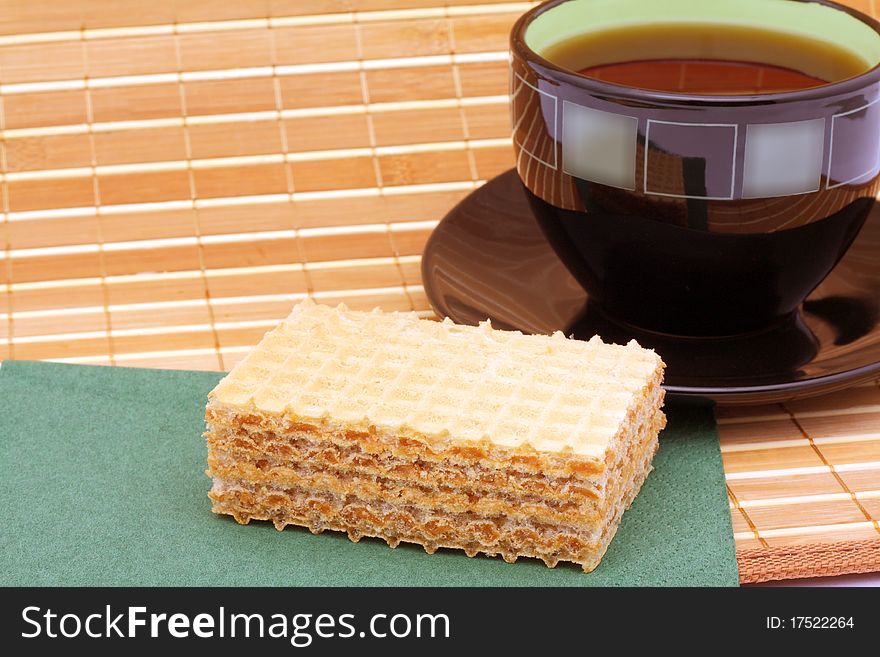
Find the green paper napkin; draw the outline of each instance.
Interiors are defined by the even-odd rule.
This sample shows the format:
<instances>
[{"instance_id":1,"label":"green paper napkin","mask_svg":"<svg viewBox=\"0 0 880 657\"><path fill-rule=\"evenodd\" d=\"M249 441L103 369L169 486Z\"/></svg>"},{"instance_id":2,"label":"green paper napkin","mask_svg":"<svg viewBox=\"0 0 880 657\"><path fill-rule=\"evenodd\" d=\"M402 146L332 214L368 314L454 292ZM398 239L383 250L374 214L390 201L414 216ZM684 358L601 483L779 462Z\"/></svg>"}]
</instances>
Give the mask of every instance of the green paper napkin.
<instances>
[{"instance_id":1,"label":"green paper napkin","mask_svg":"<svg viewBox=\"0 0 880 657\"><path fill-rule=\"evenodd\" d=\"M269 522L244 526L210 512L203 417L206 395L223 374L7 361L0 368L0 481L4 504L0 552L0 585L262 585L285 586L384 585L593 586L606 585L737 585L738 573L716 429L710 408L668 409L669 425L663 434L655 468L621 526L599 568L587 576L570 563L551 570L535 559L522 559L512 566L499 558L467 558L461 551L441 550L430 557L418 546L403 544L393 551L375 538L352 544L344 534L329 532L316 536L299 527L277 532Z\"/></svg>"}]
</instances>

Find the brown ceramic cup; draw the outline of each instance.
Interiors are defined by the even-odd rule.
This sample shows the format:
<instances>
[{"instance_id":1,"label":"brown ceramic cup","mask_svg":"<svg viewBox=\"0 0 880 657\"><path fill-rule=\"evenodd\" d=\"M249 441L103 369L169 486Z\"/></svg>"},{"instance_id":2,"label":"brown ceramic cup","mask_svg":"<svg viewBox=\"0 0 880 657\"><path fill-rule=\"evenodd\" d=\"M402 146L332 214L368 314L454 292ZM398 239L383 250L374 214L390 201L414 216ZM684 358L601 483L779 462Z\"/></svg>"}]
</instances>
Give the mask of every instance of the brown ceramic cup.
<instances>
[{"instance_id":1,"label":"brown ceramic cup","mask_svg":"<svg viewBox=\"0 0 880 657\"><path fill-rule=\"evenodd\" d=\"M591 304L613 320L651 331L682 336L722 336L764 330L792 318L804 299L827 275L849 247L875 203L880 178L880 23L865 15L827 0L739 0L735 3L684 0L554 0L525 13L514 26L511 37L511 113L517 170L543 231L562 260L590 295ZM550 62L541 55L565 38L627 22L655 23L693 22L750 24L833 41L864 60L864 71L854 77L796 91L743 96L670 93L629 87L589 78Z\"/></svg>"}]
</instances>

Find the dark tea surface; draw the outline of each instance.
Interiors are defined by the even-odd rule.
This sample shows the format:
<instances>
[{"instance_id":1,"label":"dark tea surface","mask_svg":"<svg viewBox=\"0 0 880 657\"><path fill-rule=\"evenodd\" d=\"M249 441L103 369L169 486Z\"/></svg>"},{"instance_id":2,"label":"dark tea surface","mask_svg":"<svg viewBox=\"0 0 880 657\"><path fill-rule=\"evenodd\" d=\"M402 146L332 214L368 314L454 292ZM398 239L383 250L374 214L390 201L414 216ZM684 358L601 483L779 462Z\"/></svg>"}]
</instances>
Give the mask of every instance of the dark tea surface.
<instances>
[{"instance_id":1,"label":"dark tea surface","mask_svg":"<svg viewBox=\"0 0 880 657\"><path fill-rule=\"evenodd\" d=\"M792 91L821 85L829 82L792 69L755 62L743 61L677 59L655 60L642 60L584 68L577 72L583 75L608 82L634 87L662 91L701 94L731 94L744 95Z\"/></svg>"},{"instance_id":2,"label":"dark tea surface","mask_svg":"<svg viewBox=\"0 0 880 657\"><path fill-rule=\"evenodd\" d=\"M555 45L543 54L547 59L588 77L632 87L662 91L719 95L772 93L809 88L858 75L866 69L866 63L846 49L833 43L756 27L690 24L632 26L584 34Z\"/></svg>"}]
</instances>

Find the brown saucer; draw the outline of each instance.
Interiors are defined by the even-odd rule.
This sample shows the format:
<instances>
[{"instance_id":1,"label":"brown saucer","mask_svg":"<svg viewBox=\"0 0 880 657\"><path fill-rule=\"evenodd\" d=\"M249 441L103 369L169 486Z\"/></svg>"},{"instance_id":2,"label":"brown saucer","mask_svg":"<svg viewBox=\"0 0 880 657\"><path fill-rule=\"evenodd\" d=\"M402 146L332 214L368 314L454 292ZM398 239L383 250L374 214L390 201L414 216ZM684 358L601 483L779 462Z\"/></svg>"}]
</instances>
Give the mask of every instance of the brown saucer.
<instances>
[{"instance_id":1,"label":"brown saucer","mask_svg":"<svg viewBox=\"0 0 880 657\"><path fill-rule=\"evenodd\" d=\"M429 239L423 255L422 274L427 296L437 314L469 325L490 318L496 327L548 334L557 330L581 339L597 334L607 341L625 342L634 337L642 345L656 349L667 363L666 390L678 396L709 398L721 404L778 402L825 393L880 377L880 207L875 207L849 251L820 286L806 300L796 318L759 333L719 338L685 338L648 332L612 321L590 305L588 295L569 273L545 239L531 211L516 172L511 169L470 194L445 217Z\"/></svg>"}]
</instances>

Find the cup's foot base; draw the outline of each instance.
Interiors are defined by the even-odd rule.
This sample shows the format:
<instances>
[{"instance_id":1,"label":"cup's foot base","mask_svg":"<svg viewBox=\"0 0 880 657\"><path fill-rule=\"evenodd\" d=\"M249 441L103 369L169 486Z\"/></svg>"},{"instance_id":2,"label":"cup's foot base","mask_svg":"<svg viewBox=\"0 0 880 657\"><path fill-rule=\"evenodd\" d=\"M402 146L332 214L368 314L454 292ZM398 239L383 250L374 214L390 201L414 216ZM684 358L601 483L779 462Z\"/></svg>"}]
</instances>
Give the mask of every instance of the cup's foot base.
<instances>
[{"instance_id":1,"label":"cup's foot base","mask_svg":"<svg viewBox=\"0 0 880 657\"><path fill-rule=\"evenodd\" d=\"M653 340L696 341L701 340L714 341L733 340L731 341L752 340L763 334L773 334L788 331L800 323L800 316L797 310L759 324L754 323L746 327L738 327L726 331L724 326L715 327L713 331L701 330L688 330L684 325L676 324L678 330L668 330L672 323L661 319L658 326L636 322L611 312L591 298L583 313L583 317L576 320L574 326L578 326L583 319L585 325L600 325L604 327L618 327L621 334L646 336Z\"/></svg>"},{"instance_id":2,"label":"cup's foot base","mask_svg":"<svg viewBox=\"0 0 880 657\"><path fill-rule=\"evenodd\" d=\"M687 373L694 381L715 378L722 372L738 375L747 372L752 381L769 383L778 378L780 372L796 372L816 356L820 344L797 312L793 313L761 329L729 335L702 336L671 334L638 327L613 317L594 303L588 302L582 315L572 324L570 332L575 338L588 339L593 335L600 335L606 341L621 343L634 339L644 347L651 348L661 353L669 369Z\"/></svg>"}]
</instances>

